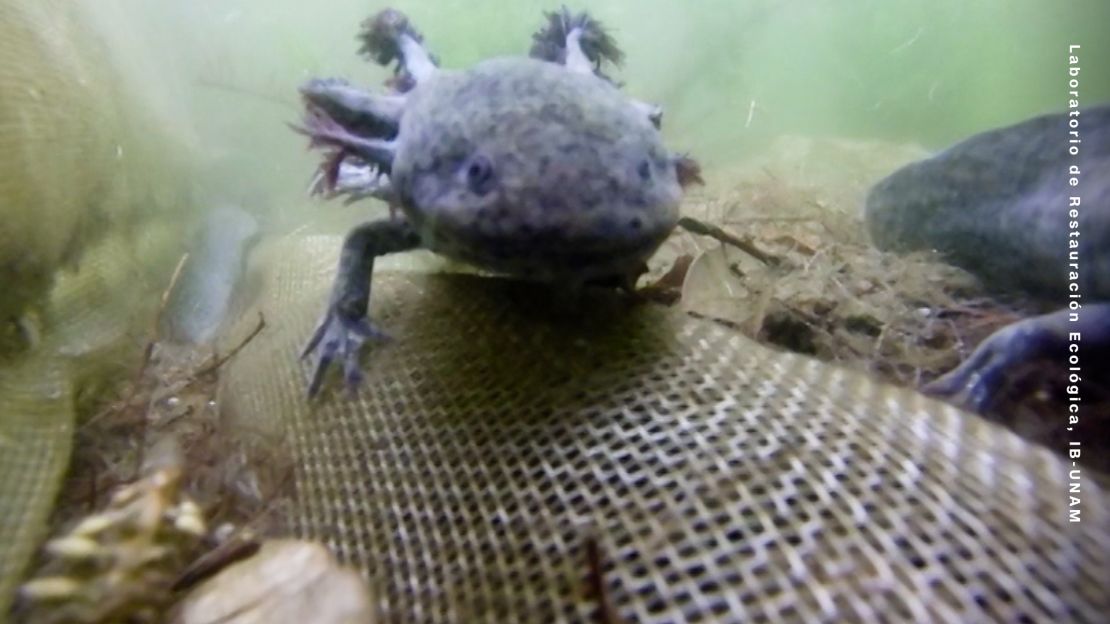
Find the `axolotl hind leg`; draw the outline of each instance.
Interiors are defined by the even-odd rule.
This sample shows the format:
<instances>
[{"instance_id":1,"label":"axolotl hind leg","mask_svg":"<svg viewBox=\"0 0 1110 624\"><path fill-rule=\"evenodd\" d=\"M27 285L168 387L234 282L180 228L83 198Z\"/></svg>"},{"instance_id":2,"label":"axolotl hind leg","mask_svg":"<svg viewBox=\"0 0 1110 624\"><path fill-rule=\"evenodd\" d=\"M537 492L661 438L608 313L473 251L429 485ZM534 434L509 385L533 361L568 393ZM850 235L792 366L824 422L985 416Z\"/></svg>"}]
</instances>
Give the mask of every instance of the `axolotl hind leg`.
<instances>
[{"instance_id":1,"label":"axolotl hind leg","mask_svg":"<svg viewBox=\"0 0 1110 624\"><path fill-rule=\"evenodd\" d=\"M417 233L405 219L385 219L366 223L357 227L348 234L342 246L337 272L326 311L303 350L302 358L319 351L307 390L310 398L318 393L328 368L337 358L342 361L345 382L352 391L360 383L362 376L358 360L361 347L369 339L384 340L387 336L370 321L367 315L374 261L376 257L421 247L421 242Z\"/></svg>"},{"instance_id":2,"label":"axolotl hind leg","mask_svg":"<svg viewBox=\"0 0 1110 624\"><path fill-rule=\"evenodd\" d=\"M1017 364L1045 357L1063 357L1068 346L1070 333L1080 333L1082 352L1088 362L1102 362L1110 350L1110 303L1101 303L1085 307L1080 313L1079 322L1070 322L1069 310L1065 309L1053 313L1026 319L1004 327L984 340L961 365L925 386L925 392L944 398L980 413L992 405L1008 371Z\"/></svg>"}]
</instances>

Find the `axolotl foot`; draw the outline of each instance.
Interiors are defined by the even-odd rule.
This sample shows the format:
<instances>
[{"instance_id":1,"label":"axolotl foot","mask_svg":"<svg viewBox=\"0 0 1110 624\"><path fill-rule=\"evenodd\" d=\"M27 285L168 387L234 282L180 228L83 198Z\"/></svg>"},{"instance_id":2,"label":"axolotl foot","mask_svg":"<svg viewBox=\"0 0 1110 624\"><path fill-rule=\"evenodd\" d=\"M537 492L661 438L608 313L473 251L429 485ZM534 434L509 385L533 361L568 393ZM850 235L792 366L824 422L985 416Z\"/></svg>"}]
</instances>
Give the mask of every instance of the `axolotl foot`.
<instances>
[{"instance_id":1,"label":"axolotl foot","mask_svg":"<svg viewBox=\"0 0 1110 624\"><path fill-rule=\"evenodd\" d=\"M309 398L315 396L321 387L326 372L337 359L341 360L344 380L347 388L354 394L363 377L359 362L360 350L367 340L388 341L390 337L364 316L352 318L344 313L336 306L329 306L304 348L301 355L302 360L318 350L307 392Z\"/></svg>"},{"instance_id":2,"label":"axolotl foot","mask_svg":"<svg viewBox=\"0 0 1110 624\"><path fill-rule=\"evenodd\" d=\"M327 309L303 349L302 359L314 353L318 354L307 389L307 395L311 398L319 392L328 369L335 360L341 360L345 383L352 392L356 389L362 378L359 362L360 349L370 339L381 341L387 340L388 336L368 319L367 314L374 261L378 256L414 249L422 244L418 235L405 218L391 218L365 223L355 228L345 238L340 255L338 267Z\"/></svg>"},{"instance_id":3,"label":"axolotl foot","mask_svg":"<svg viewBox=\"0 0 1110 624\"><path fill-rule=\"evenodd\" d=\"M1077 321L1072 321L1068 309L1053 313L1026 319L1002 328L983 341L961 365L925 386L924 391L982 414L993 405L1009 370L1020 363L1046 357L1063 357L1069 350L1069 335L1081 337L1082 352L1087 362L1100 361L1110 349L1110 304L1095 304L1083 309Z\"/></svg>"}]
</instances>

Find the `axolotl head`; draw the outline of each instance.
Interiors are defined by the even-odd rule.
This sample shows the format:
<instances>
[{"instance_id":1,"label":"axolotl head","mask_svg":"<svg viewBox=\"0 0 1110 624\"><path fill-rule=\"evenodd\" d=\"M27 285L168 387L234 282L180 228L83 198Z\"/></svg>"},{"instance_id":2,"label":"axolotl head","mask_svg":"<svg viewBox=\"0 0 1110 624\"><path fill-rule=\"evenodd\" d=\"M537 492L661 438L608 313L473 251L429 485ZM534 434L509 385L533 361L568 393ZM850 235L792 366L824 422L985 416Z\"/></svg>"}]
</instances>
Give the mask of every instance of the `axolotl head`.
<instances>
[{"instance_id":1,"label":"axolotl head","mask_svg":"<svg viewBox=\"0 0 1110 624\"><path fill-rule=\"evenodd\" d=\"M501 272L592 277L626 273L643 264L677 224L683 159L670 154L648 115L611 84L593 75L570 72L560 65L531 59L513 58L488 60L464 72L441 71L409 93L401 121L391 176L403 209L430 249Z\"/></svg>"}]
</instances>

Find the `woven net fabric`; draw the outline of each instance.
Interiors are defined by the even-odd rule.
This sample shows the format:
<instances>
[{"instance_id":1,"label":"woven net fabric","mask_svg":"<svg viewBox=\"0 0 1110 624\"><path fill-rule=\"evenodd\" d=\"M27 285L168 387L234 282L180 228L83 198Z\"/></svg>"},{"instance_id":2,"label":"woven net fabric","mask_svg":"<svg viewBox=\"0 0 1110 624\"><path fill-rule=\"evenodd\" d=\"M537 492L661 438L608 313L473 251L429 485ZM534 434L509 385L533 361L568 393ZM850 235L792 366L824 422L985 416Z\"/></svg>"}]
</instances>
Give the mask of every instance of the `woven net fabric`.
<instances>
[{"instance_id":1,"label":"woven net fabric","mask_svg":"<svg viewBox=\"0 0 1110 624\"><path fill-rule=\"evenodd\" d=\"M50 278L60 265L72 258L96 216L91 208L105 191L105 177L117 172L109 157L114 146L104 129L112 122L101 102L107 95L105 72L96 63L87 31L81 28L72 8L57 0L38 2L8 0L0 4L0 138L0 218L0 277L5 285L5 295L0 302L0 312L7 318L22 312L22 308L49 286Z\"/></svg>"},{"instance_id":2,"label":"woven net fabric","mask_svg":"<svg viewBox=\"0 0 1110 624\"><path fill-rule=\"evenodd\" d=\"M159 298L180 251L181 226L188 204L183 201L182 168L171 168L169 155L182 152L160 131L152 131L144 101L131 96L106 40L88 21L90 7L70 0L1 0L0 5L0 315L0 614L7 614L15 587L49 526L48 521L70 457L77 415L136 361Z\"/></svg>"},{"instance_id":3,"label":"woven net fabric","mask_svg":"<svg viewBox=\"0 0 1110 624\"><path fill-rule=\"evenodd\" d=\"M150 262L157 256L142 253L121 236L109 236L86 250L80 270L59 275L52 285L43 314L48 329L29 352L0 363L0 613L6 613L14 588L26 572L25 567L48 530L50 515L68 467L80 410L90 404L82 392L95 395L98 388L110 387L113 380L132 372L137 365L136 348L146 338L144 328L149 327L157 302L152 283L145 279L143 261ZM165 245L165 239L154 227L145 230L154 241Z\"/></svg>"},{"instance_id":4,"label":"woven net fabric","mask_svg":"<svg viewBox=\"0 0 1110 624\"><path fill-rule=\"evenodd\" d=\"M45 531L45 524L68 462L72 444L74 423L73 392L64 367L57 359L35 357L18 364L0 367L0 497L0 613L6 613L16 584L23 574L26 561L31 557Z\"/></svg>"},{"instance_id":5,"label":"woven net fabric","mask_svg":"<svg viewBox=\"0 0 1110 624\"><path fill-rule=\"evenodd\" d=\"M88 53L90 40L64 1L23 2L12 0L0 3L0 229L0 425L0 614L7 613L14 589L45 532L49 514L69 460L75 420L74 391L70 363L57 356L59 350L74 346L52 335L45 336L38 348L12 354L23 332L35 323L16 324L30 302L41 299L52 287L52 279L59 266L71 260L83 239L80 234L92 219L90 211L105 191L104 178L115 173L115 167L88 163L103 162L109 146L104 131L105 110L95 102L105 92L105 76ZM68 295L84 292L80 278L71 278L69 284L57 285L53 290ZM65 322L87 308L79 305L55 314ZM75 295L71 303L89 304ZM95 332L84 337L89 341L99 337Z\"/></svg>"},{"instance_id":6,"label":"woven net fabric","mask_svg":"<svg viewBox=\"0 0 1110 624\"><path fill-rule=\"evenodd\" d=\"M308 367L296 358L324 303L340 239L310 236L279 240L258 256L247 289L267 328L227 366L221 389L223 407L236 417L276 428L296 466L296 513L288 520L296 533L322 541L364 572L380 598L385 621L460 622L596 621L599 598L591 588L590 544L597 544L605 599L628 621L1102 621L1110 607L1110 508L1105 491L1085 480L1083 522L1069 524L1066 462L1001 428L927 398L815 360L765 348L718 324L600 291L572 299L536 285L480 277L379 271L374 280L371 314L395 339L364 357L367 378L358 397L348 396L334 380L322 399L309 404L302 395ZM230 336L242 335L257 319L249 311Z\"/></svg>"}]
</instances>

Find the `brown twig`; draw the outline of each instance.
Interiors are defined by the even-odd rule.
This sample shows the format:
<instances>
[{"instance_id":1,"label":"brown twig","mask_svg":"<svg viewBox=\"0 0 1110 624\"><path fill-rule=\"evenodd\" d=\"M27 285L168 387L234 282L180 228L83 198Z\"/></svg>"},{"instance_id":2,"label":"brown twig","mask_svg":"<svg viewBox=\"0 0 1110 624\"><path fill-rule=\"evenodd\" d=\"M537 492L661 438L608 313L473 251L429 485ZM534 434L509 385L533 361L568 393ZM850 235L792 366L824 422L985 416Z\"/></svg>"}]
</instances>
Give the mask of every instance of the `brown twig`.
<instances>
[{"instance_id":1,"label":"brown twig","mask_svg":"<svg viewBox=\"0 0 1110 624\"><path fill-rule=\"evenodd\" d=\"M236 563L252 556L260 549L267 533L273 532L259 526L269 521L268 517L279 512L277 503L283 499L280 493L287 491L294 477L293 466L288 466L277 481L272 491L263 498L269 501L262 510L258 512L224 541L198 557L183 570L171 586L171 591L182 591L190 588ZM218 510L222 508L229 497L220 495L218 507L204 509L204 515L214 522L222 515Z\"/></svg>"},{"instance_id":2,"label":"brown twig","mask_svg":"<svg viewBox=\"0 0 1110 624\"><path fill-rule=\"evenodd\" d=\"M793 216L749 216L737 219L727 219L722 222L726 225L747 225L753 223L778 223L782 222L786 223L797 222L819 222L822 216L798 215Z\"/></svg>"},{"instance_id":3,"label":"brown twig","mask_svg":"<svg viewBox=\"0 0 1110 624\"><path fill-rule=\"evenodd\" d=\"M597 613L597 619L600 624L625 624L623 619L610 601L604 578L604 564L602 551L598 540L595 535L590 534L585 537L585 547L588 570L587 582L590 592L599 605Z\"/></svg>"},{"instance_id":4,"label":"brown twig","mask_svg":"<svg viewBox=\"0 0 1110 624\"><path fill-rule=\"evenodd\" d=\"M228 567L257 553L261 546L261 542L248 535L230 537L226 541L201 555L184 569L169 587L171 591L176 592L188 589Z\"/></svg>"},{"instance_id":5,"label":"brown twig","mask_svg":"<svg viewBox=\"0 0 1110 624\"><path fill-rule=\"evenodd\" d=\"M674 305L681 297L681 291L690 267L693 262L693 256L689 254L684 254L677 257L668 271L656 281L643 287L636 291L636 295L646 300L665 305Z\"/></svg>"},{"instance_id":6,"label":"brown twig","mask_svg":"<svg viewBox=\"0 0 1110 624\"><path fill-rule=\"evenodd\" d=\"M130 390L122 400L114 402L90 418L82 425L82 429L90 427L109 415L127 409L138 394L143 379L149 366L162 318L170 297L178 281L189 256L187 251L180 258L172 274L167 287L163 290L157 310L151 326L150 337L144 347L141 363L135 373Z\"/></svg>"},{"instance_id":7,"label":"brown twig","mask_svg":"<svg viewBox=\"0 0 1110 624\"><path fill-rule=\"evenodd\" d=\"M714 225L689 217L681 217L676 225L694 234L707 236L727 245L734 246L767 265L772 266L778 266L782 264L782 259L778 257L763 251L750 242L739 238Z\"/></svg>"},{"instance_id":8,"label":"brown twig","mask_svg":"<svg viewBox=\"0 0 1110 624\"><path fill-rule=\"evenodd\" d=\"M186 251L181 257L175 267L168 285L161 295L160 304L155 318L154 329L155 335L170 297L178 281L190 254Z\"/></svg>"},{"instance_id":9,"label":"brown twig","mask_svg":"<svg viewBox=\"0 0 1110 624\"><path fill-rule=\"evenodd\" d=\"M199 378L215 372L224 364L236 355L254 339L265 327L265 320L263 314L259 312L257 325L253 329L240 343L233 348L225 355L216 359L210 364L194 372L190 378L186 385L191 385Z\"/></svg>"},{"instance_id":10,"label":"brown twig","mask_svg":"<svg viewBox=\"0 0 1110 624\"><path fill-rule=\"evenodd\" d=\"M189 253L185 252L179 260L171 276L169 283L162 293L159 304L153 320L149 338L144 350L143 360L132 385L130 393L125 405L129 405L136 395L148 368L159 333L163 317L171 296L178 282L189 257ZM138 479L142 473L142 467L145 461L148 418L139 418L137 439L139 440L136 450L135 478Z\"/></svg>"}]
</instances>

